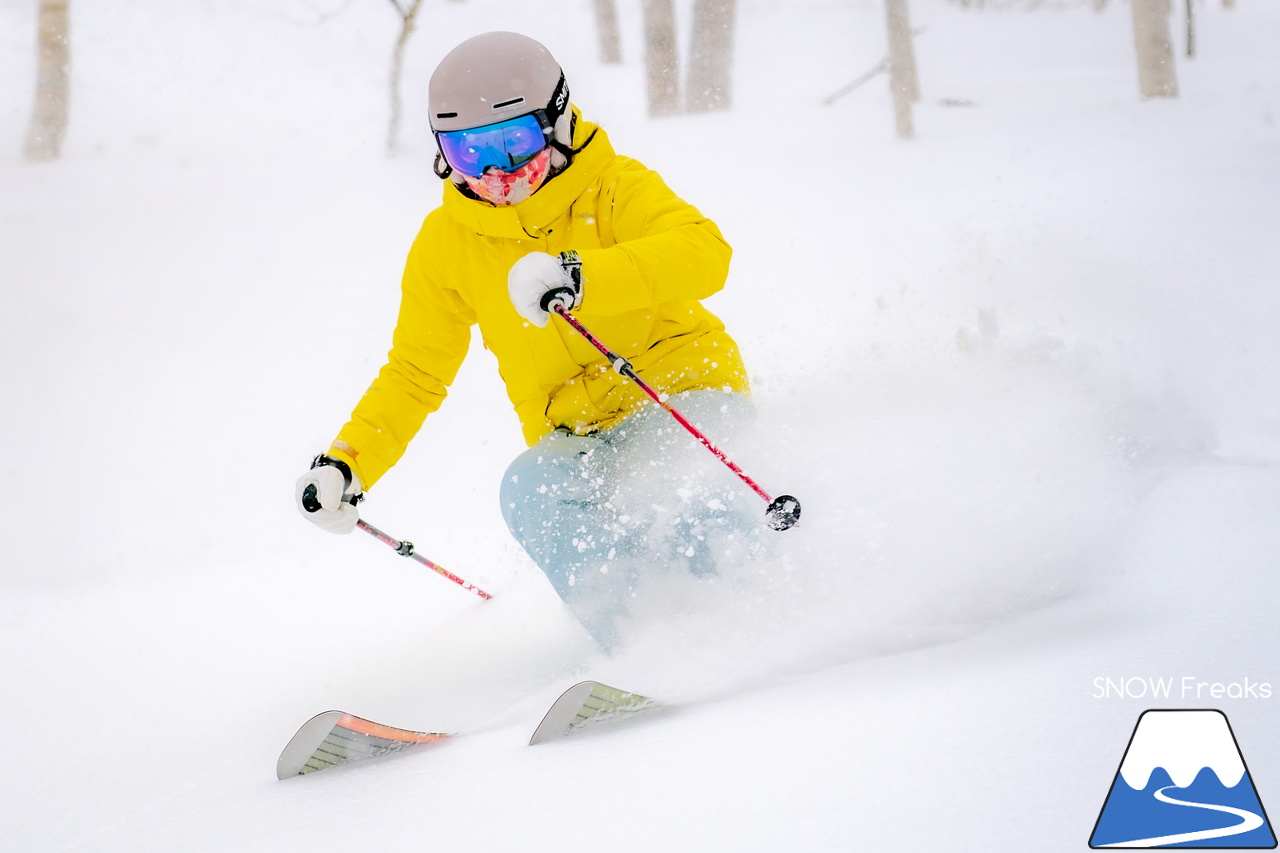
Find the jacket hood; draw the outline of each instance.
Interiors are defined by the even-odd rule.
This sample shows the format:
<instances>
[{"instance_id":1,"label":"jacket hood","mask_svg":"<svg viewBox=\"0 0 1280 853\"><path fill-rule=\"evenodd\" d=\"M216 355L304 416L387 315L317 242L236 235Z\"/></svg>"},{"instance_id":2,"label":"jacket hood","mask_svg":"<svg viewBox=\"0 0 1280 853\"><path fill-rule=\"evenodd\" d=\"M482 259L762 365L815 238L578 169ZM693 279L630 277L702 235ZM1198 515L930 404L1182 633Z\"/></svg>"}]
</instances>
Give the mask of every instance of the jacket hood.
<instances>
[{"instance_id":1,"label":"jacket hood","mask_svg":"<svg viewBox=\"0 0 1280 853\"><path fill-rule=\"evenodd\" d=\"M605 132L596 125L582 119L577 107L572 107L576 121L572 146L577 153L568 167L551 178L529 198L519 204L498 207L466 196L450 181L444 181L443 206L448 215L473 232L490 237L510 239L538 239L546 236L547 229L568 211L575 200L582 195L614 158L615 154Z\"/></svg>"}]
</instances>

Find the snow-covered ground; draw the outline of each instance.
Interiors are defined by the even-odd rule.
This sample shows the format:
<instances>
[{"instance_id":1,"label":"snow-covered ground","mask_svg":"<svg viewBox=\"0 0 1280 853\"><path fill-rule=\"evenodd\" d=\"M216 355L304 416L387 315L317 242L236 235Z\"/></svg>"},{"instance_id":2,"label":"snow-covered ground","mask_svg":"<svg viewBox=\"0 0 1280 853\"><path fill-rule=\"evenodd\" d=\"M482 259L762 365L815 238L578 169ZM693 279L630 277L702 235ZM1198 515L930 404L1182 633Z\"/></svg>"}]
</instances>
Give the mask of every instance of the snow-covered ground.
<instances>
[{"instance_id":1,"label":"snow-covered ground","mask_svg":"<svg viewBox=\"0 0 1280 853\"><path fill-rule=\"evenodd\" d=\"M32 89L36 0L0 0L0 473L0 677L7 716L0 800L1 847L12 851L691 850L1083 850L1139 713L1150 706L1224 709L1264 802L1279 809L1280 335L1280 6L1267 0L1199 3L1199 57L1178 59L1179 99L1140 101L1127 3L998 4L981 12L938 0L911 2L922 85L914 142L896 140L883 76L827 107L821 101L877 63L885 51L882 5L872 0L741 0L732 112L649 121L644 117L639 4L623 3L624 64L600 66L587 0L427 2L407 58L401 155L384 156L389 56L398 21L388 3L336 0L238 0L72 4L73 105L63 158L35 166L19 160ZM601 658L502 527L496 481L522 441L489 355L476 346L446 405L365 504L365 517L497 596L485 603L362 536L327 537L296 517L292 480L341 425L389 344L404 251L438 194L423 106L430 69L466 35L513 28L545 41L565 66L579 106L719 223L736 250L729 288L709 301L746 351L762 418L734 453L767 488L801 496L805 523L776 538L773 558L696 584L666 578L662 604L638 614L623 654ZM464 733L413 754L284 782L274 780L274 758L299 723L331 706L402 726ZM523 746L549 701L584 676L663 698L670 709L641 722L533 748ZM1170 696L1132 695L1154 678L1173 679Z\"/></svg>"}]
</instances>

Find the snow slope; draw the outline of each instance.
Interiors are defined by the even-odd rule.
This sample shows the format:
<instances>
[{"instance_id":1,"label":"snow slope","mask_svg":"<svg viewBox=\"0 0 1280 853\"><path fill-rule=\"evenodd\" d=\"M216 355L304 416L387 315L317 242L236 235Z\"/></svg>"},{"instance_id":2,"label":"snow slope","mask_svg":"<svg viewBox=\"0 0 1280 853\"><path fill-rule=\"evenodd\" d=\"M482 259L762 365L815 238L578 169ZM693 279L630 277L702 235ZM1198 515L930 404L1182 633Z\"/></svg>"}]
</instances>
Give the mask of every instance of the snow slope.
<instances>
[{"instance_id":1,"label":"snow slope","mask_svg":"<svg viewBox=\"0 0 1280 853\"><path fill-rule=\"evenodd\" d=\"M912 2L922 85L914 142L896 141L883 77L827 107L820 102L884 55L882 8L869 0L741 1L732 112L650 121L644 117L638 4L624 6L624 65L596 63L590 2L429 2L408 54L401 156L385 157L386 71L397 20L386 4L290 0L74 5L72 125L61 161L33 166L19 160L32 83L33 1L0 0L0 392L6 487L0 506L0 673L9 717L0 805L6 849L29 851L552 849L1083 850L1138 715L1148 707L1217 707L1227 712L1264 806L1280 789L1275 568L1280 564L1279 204L1280 9L1259 0L1200 4L1199 57L1178 62L1181 98L1139 101L1127 5L967 10L941 0ZM365 517L497 596L483 603L360 536L329 539L298 520L291 482L341 424L388 345L404 251L439 192L422 105L429 70L462 37L501 26L542 38L567 68L577 104L721 225L736 250L729 288L709 301L745 349L762 417L733 453L768 488L803 498L805 524L777 538L771 559L698 583L666 576L616 659L601 658L501 527L495 482L522 442L489 355L476 346L446 405L366 503ZM281 783L272 778L278 749L309 715L333 706L402 726L464 732L464 736L410 755ZM659 696L673 707L642 722L532 749L522 746L553 696L583 676ZM1244 681L1271 684L1270 696L1233 697ZM1174 685L1168 696L1136 695L1155 677Z\"/></svg>"}]
</instances>

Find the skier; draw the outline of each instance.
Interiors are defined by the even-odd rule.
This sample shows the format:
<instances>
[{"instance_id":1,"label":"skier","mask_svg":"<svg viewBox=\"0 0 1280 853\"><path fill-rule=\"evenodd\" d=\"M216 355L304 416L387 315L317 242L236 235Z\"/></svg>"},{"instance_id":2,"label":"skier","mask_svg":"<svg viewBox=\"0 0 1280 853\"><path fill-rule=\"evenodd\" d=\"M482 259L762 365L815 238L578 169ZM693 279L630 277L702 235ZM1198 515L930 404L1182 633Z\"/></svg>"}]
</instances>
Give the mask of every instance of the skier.
<instances>
[{"instance_id":1,"label":"skier","mask_svg":"<svg viewBox=\"0 0 1280 853\"><path fill-rule=\"evenodd\" d=\"M298 505L304 516L329 532L349 533L359 520L356 504L401 456L428 414L438 409L466 354L473 324L495 357L529 448L512 462L500 486L501 511L510 530L568 606L604 648L617 642L616 620L647 567L710 574L726 549L751 549L761 523L722 475L694 478L686 449L696 445L594 348L546 311L548 295L558 298L691 420L724 433L751 415L748 379L738 348L721 322L698 302L723 288L732 251L714 224L673 193L656 173L614 151L604 130L582 118L570 95L561 67L543 45L518 33L492 32L466 40L442 60L429 82L430 124L437 143L434 170L445 181L443 204L428 215L409 252L403 276L400 311L387 361L329 448L296 483ZM309 485L321 506L303 499Z\"/></svg>"}]
</instances>

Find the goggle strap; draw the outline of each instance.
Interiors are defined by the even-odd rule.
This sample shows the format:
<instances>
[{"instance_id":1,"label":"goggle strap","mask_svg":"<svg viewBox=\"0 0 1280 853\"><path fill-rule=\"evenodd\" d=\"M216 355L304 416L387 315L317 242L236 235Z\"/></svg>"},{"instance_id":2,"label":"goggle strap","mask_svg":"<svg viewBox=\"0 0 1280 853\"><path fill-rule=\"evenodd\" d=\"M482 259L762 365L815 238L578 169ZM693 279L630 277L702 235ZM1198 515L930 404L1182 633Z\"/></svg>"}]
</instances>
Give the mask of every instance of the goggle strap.
<instances>
[{"instance_id":1,"label":"goggle strap","mask_svg":"<svg viewBox=\"0 0 1280 853\"><path fill-rule=\"evenodd\" d=\"M553 128L558 120L565 112L569 103L569 90L566 78L562 70L558 83L549 100L545 109L549 122Z\"/></svg>"}]
</instances>

